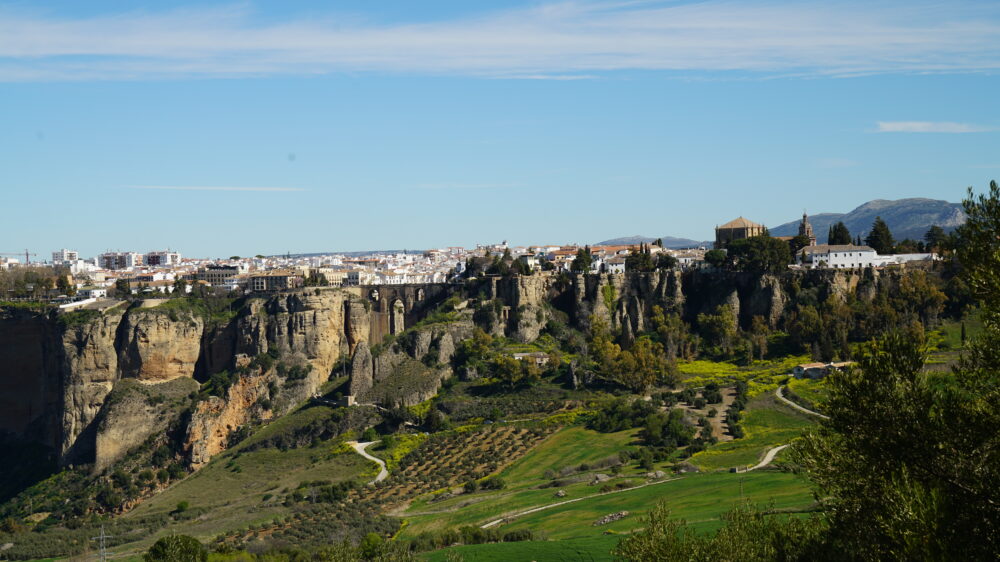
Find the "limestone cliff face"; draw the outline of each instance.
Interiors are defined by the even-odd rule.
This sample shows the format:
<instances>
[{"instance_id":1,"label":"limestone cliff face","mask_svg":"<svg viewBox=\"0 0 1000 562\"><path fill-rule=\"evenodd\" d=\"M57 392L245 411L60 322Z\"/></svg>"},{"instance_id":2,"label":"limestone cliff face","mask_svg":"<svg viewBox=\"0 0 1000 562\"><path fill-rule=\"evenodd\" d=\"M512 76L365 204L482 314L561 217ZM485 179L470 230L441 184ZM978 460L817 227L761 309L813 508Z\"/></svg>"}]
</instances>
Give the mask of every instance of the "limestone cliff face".
<instances>
[{"instance_id":1,"label":"limestone cliff face","mask_svg":"<svg viewBox=\"0 0 1000 562\"><path fill-rule=\"evenodd\" d=\"M549 317L547 304L553 295L555 276L544 274L536 275L492 278L490 285L490 297L501 299L510 310L506 331L508 336L520 342L530 342L538 338Z\"/></svg>"},{"instance_id":2,"label":"limestone cliff face","mask_svg":"<svg viewBox=\"0 0 1000 562\"><path fill-rule=\"evenodd\" d=\"M125 314L120 328L123 340L119 353L119 365L122 376L152 382L162 382L181 377L194 377L196 365L201 354L204 323L201 319L188 312L182 312L173 317L157 310L139 308Z\"/></svg>"},{"instance_id":3,"label":"limestone cliff face","mask_svg":"<svg viewBox=\"0 0 1000 562\"><path fill-rule=\"evenodd\" d=\"M62 363L63 396L60 451L65 463L73 462L94 456L93 440L94 422L114 384L119 379L118 368L118 353L115 345L118 329L125 311L124 307L118 307L87 323L67 328L62 335ZM86 432L86 438L79 439Z\"/></svg>"},{"instance_id":4,"label":"limestone cliff face","mask_svg":"<svg viewBox=\"0 0 1000 562\"><path fill-rule=\"evenodd\" d=\"M306 361L312 368L305 382L301 385L306 396L312 393L328 379L335 364L348 347L348 340L346 336L345 305L348 299L347 293L337 290L308 289L298 292L276 296L268 300L265 307L268 314L266 331L268 348L276 347L283 355Z\"/></svg>"},{"instance_id":5,"label":"limestone cliff face","mask_svg":"<svg viewBox=\"0 0 1000 562\"><path fill-rule=\"evenodd\" d=\"M142 444L151 436L160 434L176 423L189 402L188 395L198 389L199 385L195 379L181 377L168 381L152 383L133 379L124 379L117 382L105 401L95 422L96 432L94 440L94 471L98 472L108 468L134 448Z\"/></svg>"},{"instance_id":6,"label":"limestone cliff face","mask_svg":"<svg viewBox=\"0 0 1000 562\"><path fill-rule=\"evenodd\" d=\"M242 376L227 390L225 398L212 396L196 405L187 428L185 443L185 451L189 458L193 468L199 468L208 462L213 456L226 449L230 435L241 426L253 421L270 419L274 413L262 404L262 398L269 398L268 383L274 378L259 372Z\"/></svg>"},{"instance_id":7,"label":"limestone cliff face","mask_svg":"<svg viewBox=\"0 0 1000 562\"><path fill-rule=\"evenodd\" d=\"M572 303L571 318L583 329L589 329L591 318L599 318L613 328L621 329L626 339L630 339L630 335L651 329L650 320L654 307L658 306L669 312L681 310L685 302L680 271L656 271L646 273L604 274L587 275L575 274L572 279Z\"/></svg>"}]
</instances>

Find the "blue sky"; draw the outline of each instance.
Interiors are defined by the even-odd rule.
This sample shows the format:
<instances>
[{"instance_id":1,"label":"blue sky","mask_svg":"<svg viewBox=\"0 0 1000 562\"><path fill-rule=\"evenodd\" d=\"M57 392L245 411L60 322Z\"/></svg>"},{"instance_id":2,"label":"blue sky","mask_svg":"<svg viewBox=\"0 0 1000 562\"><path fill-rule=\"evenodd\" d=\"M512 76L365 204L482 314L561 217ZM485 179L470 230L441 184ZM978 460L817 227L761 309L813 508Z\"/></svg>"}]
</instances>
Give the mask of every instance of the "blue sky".
<instances>
[{"instance_id":1,"label":"blue sky","mask_svg":"<svg viewBox=\"0 0 1000 562\"><path fill-rule=\"evenodd\" d=\"M0 252L76 248L88 256L107 249L147 250L169 246L192 256L465 245L509 239L512 243L585 243L635 233L710 239L714 225L741 215L773 226L809 212L844 212L874 198L926 197L958 201L968 185L981 189L1000 174L1000 4L965 2L427 2L395 1L191 3L147 2L0 2Z\"/></svg>"}]
</instances>

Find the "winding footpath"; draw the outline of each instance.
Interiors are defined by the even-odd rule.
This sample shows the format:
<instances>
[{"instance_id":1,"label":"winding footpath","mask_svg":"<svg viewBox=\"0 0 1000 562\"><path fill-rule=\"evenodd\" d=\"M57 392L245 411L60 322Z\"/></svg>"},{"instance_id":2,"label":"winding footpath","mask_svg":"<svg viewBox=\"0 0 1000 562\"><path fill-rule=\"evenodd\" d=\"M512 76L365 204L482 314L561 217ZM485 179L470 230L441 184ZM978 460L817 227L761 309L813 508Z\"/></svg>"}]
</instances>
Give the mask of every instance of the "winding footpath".
<instances>
[{"instance_id":1,"label":"winding footpath","mask_svg":"<svg viewBox=\"0 0 1000 562\"><path fill-rule=\"evenodd\" d=\"M784 386L778 386L775 393L776 397L785 404L804 413L819 417L823 419L829 419L829 417L820 413L803 407L787 399L783 394Z\"/></svg>"},{"instance_id":2,"label":"winding footpath","mask_svg":"<svg viewBox=\"0 0 1000 562\"><path fill-rule=\"evenodd\" d=\"M762 460L756 465L739 472L747 472L763 468L772 462L777 454L791 445L785 444L778 446L772 448L766 452Z\"/></svg>"},{"instance_id":3,"label":"winding footpath","mask_svg":"<svg viewBox=\"0 0 1000 562\"><path fill-rule=\"evenodd\" d=\"M380 471L374 480L369 483L372 484L383 480L388 477L388 473L386 465L383 460L369 454L366 450L369 446L379 442L357 442L353 441L348 443L358 454L365 458L375 462L380 466Z\"/></svg>"},{"instance_id":4,"label":"winding footpath","mask_svg":"<svg viewBox=\"0 0 1000 562\"><path fill-rule=\"evenodd\" d=\"M677 480L680 478L671 478L647 483L638 486L591 495L540 506L500 518L486 523L480 526L483 530L511 520L533 513L564 505L598 497L624 492L630 491L649 486L656 485Z\"/></svg>"}]
</instances>

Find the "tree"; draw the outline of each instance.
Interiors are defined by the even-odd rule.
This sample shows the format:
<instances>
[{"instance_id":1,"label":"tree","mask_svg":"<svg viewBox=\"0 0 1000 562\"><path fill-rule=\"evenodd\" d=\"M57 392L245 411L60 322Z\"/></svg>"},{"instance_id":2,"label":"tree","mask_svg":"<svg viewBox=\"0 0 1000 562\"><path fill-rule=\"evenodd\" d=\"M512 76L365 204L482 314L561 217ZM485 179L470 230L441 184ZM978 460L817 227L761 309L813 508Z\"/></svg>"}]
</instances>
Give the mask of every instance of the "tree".
<instances>
[{"instance_id":1,"label":"tree","mask_svg":"<svg viewBox=\"0 0 1000 562\"><path fill-rule=\"evenodd\" d=\"M794 255L804 248L810 245L811 241L808 236L804 235L797 235L788 242L790 253Z\"/></svg>"},{"instance_id":2,"label":"tree","mask_svg":"<svg viewBox=\"0 0 1000 562\"><path fill-rule=\"evenodd\" d=\"M852 244L852 237L846 225L841 221L839 221L830 227L828 239L828 244L835 245L848 245Z\"/></svg>"},{"instance_id":3,"label":"tree","mask_svg":"<svg viewBox=\"0 0 1000 562\"><path fill-rule=\"evenodd\" d=\"M770 328L766 320L761 316L755 315L752 320L752 324L750 334L750 340L752 347L756 349L758 353L758 359L762 361L767 353L768 345L768 337L770 332Z\"/></svg>"},{"instance_id":4,"label":"tree","mask_svg":"<svg viewBox=\"0 0 1000 562\"><path fill-rule=\"evenodd\" d=\"M895 246L895 241L887 224L882 220L880 216L877 216L873 224L871 231L865 239L866 244L880 254L888 254L892 253Z\"/></svg>"},{"instance_id":5,"label":"tree","mask_svg":"<svg viewBox=\"0 0 1000 562\"><path fill-rule=\"evenodd\" d=\"M170 535L156 541L143 557L145 562L205 562L208 558L208 553L204 546L192 537L184 535Z\"/></svg>"},{"instance_id":6,"label":"tree","mask_svg":"<svg viewBox=\"0 0 1000 562\"><path fill-rule=\"evenodd\" d=\"M131 288L128 279L120 278L115 281L115 293L119 298L127 296L131 294Z\"/></svg>"},{"instance_id":7,"label":"tree","mask_svg":"<svg viewBox=\"0 0 1000 562\"><path fill-rule=\"evenodd\" d=\"M787 266L792 262L792 255L789 244L766 234L745 239L735 240L728 245L728 258L734 269L757 274L770 273L780 273L787 270Z\"/></svg>"},{"instance_id":8,"label":"tree","mask_svg":"<svg viewBox=\"0 0 1000 562\"><path fill-rule=\"evenodd\" d=\"M727 254L724 250L715 249L707 251L704 255L704 260L710 265L714 267L721 267L725 262L727 258Z\"/></svg>"},{"instance_id":9,"label":"tree","mask_svg":"<svg viewBox=\"0 0 1000 562\"><path fill-rule=\"evenodd\" d=\"M679 262L676 257L665 252L661 252L657 255L655 269L672 269L676 268Z\"/></svg>"},{"instance_id":10,"label":"tree","mask_svg":"<svg viewBox=\"0 0 1000 562\"><path fill-rule=\"evenodd\" d=\"M571 270L578 272L589 272L593 262L593 258L588 245L583 248L578 249L575 259L571 262Z\"/></svg>"},{"instance_id":11,"label":"tree","mask_svg":"<svg viewBox=\"0 0 1000 562\"><path fill-rule=\"evenodd\" d=\"M948 236L942 227L934 225L925 233L924 240L927 245L929 251L939 251L944 245L948 238Z\"/></svg>"},{"instance_id":12,"label":"tree","mask_svg":"<svg viewBox=\"0 0 1000 562\"><path fill-rule=\"evenodd\" d=\"M625 267L626 271L633 271L646 272L653 271L655 266L649 249L642 243L639 248L632 248L629 254L625 259Z\"/></svg>"},{"instance_id":13,"label":"tree","mask_svg":"<svg viewBox=\"0 0 1000 562\"><path fill-rule=\"evenodd\" d=\"M56 283L56 287L60 293L68 296L72 296L76 294L76 289L74 285L69 282L68 276L62 275L57 278Z\"/></svg>"}]
</instances>

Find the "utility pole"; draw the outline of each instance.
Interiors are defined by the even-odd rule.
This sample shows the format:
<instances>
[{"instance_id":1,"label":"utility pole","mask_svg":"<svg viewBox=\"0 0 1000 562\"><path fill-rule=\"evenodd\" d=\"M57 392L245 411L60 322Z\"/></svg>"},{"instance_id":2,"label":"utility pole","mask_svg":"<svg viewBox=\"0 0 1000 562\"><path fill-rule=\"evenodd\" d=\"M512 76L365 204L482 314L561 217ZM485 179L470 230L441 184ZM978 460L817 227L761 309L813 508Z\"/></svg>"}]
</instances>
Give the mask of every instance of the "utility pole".
<instances>
[{"instance_id":1,"label":"utility pole","mask_svg":"<svg viewBox=\"0 0 1000 562\"><path fill-rule=\"evenodd\" d=\"M100 562L107 562L106 539L112 537L111 535L107 535L104 530L104 526L102 523L101 530L101 534L97 537L91 537L91 540L99 540L99 558Z\"/></svg>"},{"instance_id":2,"label":"utility pole","mask_svg":"<svg viewBox=\"0 0 1000 562\"><path fill-rule=\"evenodd\" d=\"M740 499L743 500L744 498L744 484L745 476L741 476L739 480L740 486Z\"/></svg>"}]
</instances>

